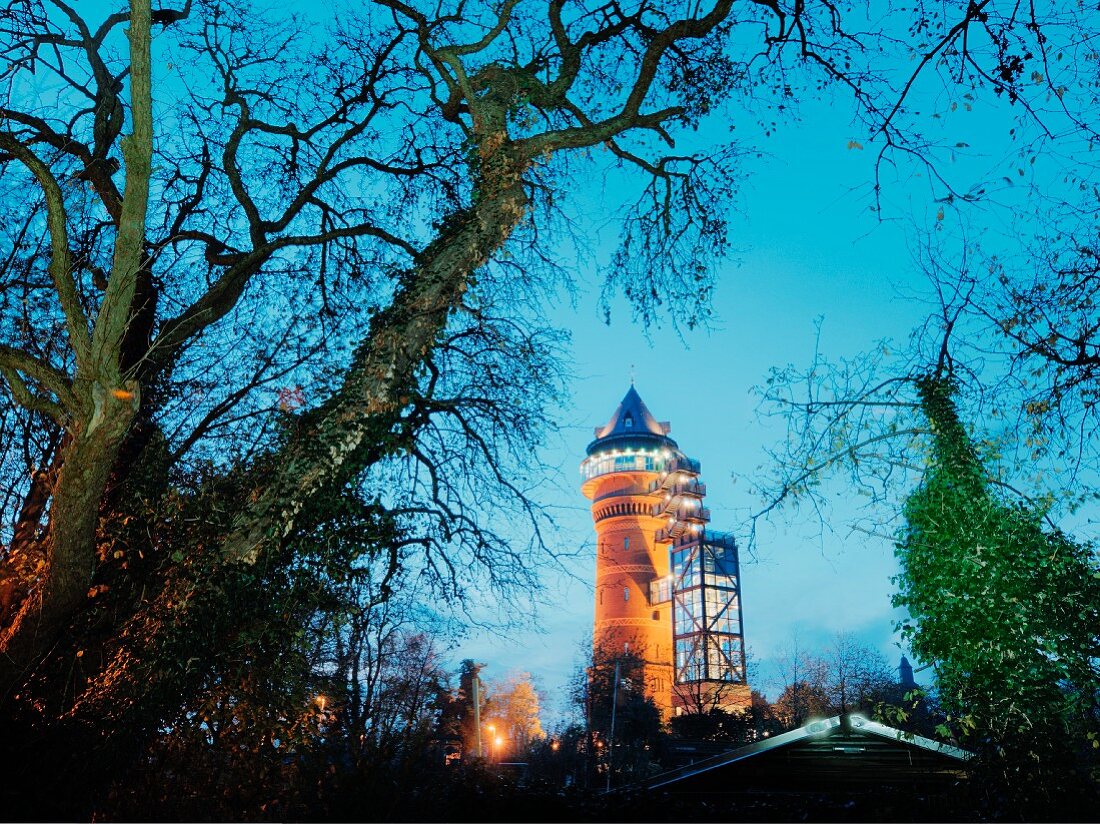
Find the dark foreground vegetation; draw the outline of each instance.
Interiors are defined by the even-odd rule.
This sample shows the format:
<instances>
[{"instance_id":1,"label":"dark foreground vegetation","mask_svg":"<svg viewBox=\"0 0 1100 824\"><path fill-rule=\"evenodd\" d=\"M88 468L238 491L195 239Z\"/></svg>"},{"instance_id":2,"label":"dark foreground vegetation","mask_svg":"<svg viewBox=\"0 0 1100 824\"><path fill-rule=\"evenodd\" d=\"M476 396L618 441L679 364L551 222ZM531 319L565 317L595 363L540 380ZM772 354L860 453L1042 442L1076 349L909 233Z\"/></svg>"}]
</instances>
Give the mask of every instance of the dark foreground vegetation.
<instances>
[{"instance_id":1,"label":"dark foreground vegetation","mask_svg":"<svg viewBox=\"0 0 1100 824\"><path fill-rule=\"evenodd\" d=\"M610 794L584 789L560 789L540 784L517 786L511 779L478 769L457 768L435 777L430 786L413 786L398 797L351 791L297 795L276 814L249 815L245 820L281 820L450 821L541 822L574 821L644 822L709 821L864 821L926 822L930 821L1037 820L1032 816L964 788L934 796L885 787L875 792L845 793L750 793L704 798L686 798L658 792L618 792ZM178 804L144 808L139 814L122 807L118 815L123 820L134 817L168 820L224 820L229 818L231 803L190 805L181 800ZM1048 809L1042 820L1095 821L1095 795L1063 799L1057 806Z\"/></svg>"},{"instance_id":2,"label":"dark foreground vegetation","mask_svg":"<svg viewBox=\"0 0 1100 824\"><path fill-rule=\"evenodd\" d=\"M1035 820L1094 821L1098 794L1081 783L1040 799L1024 792L982 783L980 772L952 787L933 791L879 784L869 778L856 788L848 785L817 791L760 790L704 795L646 790L636 786L604 791L604 774L592 769L586 774L583 756L558 749L551 760L537 748L528 754L525 769L480 762L443 766L436 758L425 758L414 764L358 767L308 757L264 771L254 759L239 770L222 770L216 779L211 773L168 772L155 769L134 775L101 806L101 814L114 820L200 820L547 821L1006 821ZM563 774L576 781L563 786Z\"/></svg>"}]
</instances>

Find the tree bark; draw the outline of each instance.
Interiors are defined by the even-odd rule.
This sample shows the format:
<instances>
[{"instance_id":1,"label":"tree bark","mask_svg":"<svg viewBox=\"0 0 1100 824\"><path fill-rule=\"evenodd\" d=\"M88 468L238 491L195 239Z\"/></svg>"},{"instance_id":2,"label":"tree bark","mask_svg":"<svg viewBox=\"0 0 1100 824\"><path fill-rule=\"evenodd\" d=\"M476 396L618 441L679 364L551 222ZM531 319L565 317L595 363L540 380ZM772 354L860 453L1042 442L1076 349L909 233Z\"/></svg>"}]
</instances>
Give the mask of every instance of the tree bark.
<instances>
[{"instance_id":1,"label":"tree bark","mask_svg":"<svg viewBox=\"0 0 1100 824\"><path fill-rule=\"evenodd\" d=\"M319 420L283 452L276 477L259 494L255 506L244 514L223 545L224 556L231 561L255 562L266 546L279 541L293 529L295 519L312 496L329 483L365 468L354 458L361 447L371 443L370 438L386 434L408 402L408 392L453 310L459 306L472 274L505 242L526 214L527 198L521 177L530 162L509 144L503 130L482 138L482 181L475 193L475 205L452 217L443 233L426 248L403 289L399 291L392 305L376 317L370 334L358 350L340 391L324 408Z\"/></svg>"},{"instance_id":2,"label":"tree bark","mask_svg":"<svg viewBox=\"0 0 1100 824\"><path fill-rule=\"evenodd\" d=\"M83 602L95 568L95 536L100 504L118 449L137 407L135 391L108 390L98 384L93 387L94 412L89 426L74 438L62 454L61 464L53 494L47 538L47 560L43 583L27 597L9 625L0 634L0 692L7 692L51 645Z\"/></svg>"},{"instance_id":3,"label":"tree bark","mask_svg":"<svg viewBox=\"0 0 1100 824\"><path fill-rule=\"evenodd\" d=\"M110 278L89 342L70 274L63 212L50 231L57 248L50 266L66 268L54 279L72 290L73 311L68 312L77 365L74 387L81 408L68 446L64 448L50 509L47 564L43 582L25 600L11 622L0 634L0 694L8 692L52 645L84 601L96 565L95 535L101 502L121 444L140 403L139 385L124 375L120 354L130 321L138 277L143 264L152 153L151 48L151 0L132 0L129 30L132 133L121 140L126 179Z\"/></svg>"}]
</instances>

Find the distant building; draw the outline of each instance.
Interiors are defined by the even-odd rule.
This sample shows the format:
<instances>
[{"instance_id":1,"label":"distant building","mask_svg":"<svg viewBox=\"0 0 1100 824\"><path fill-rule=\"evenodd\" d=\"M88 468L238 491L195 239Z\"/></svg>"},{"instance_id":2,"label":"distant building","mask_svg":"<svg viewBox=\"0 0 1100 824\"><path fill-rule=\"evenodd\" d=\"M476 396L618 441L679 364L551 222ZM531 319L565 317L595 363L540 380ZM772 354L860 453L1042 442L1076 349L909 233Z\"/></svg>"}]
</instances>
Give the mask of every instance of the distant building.
<instances>
[{"instance_id":1,"label":"distant building","mask_svg":"<svg viewBox=\"0 0 1100 824\"><path fill-rule=\"evenodd\" d=\"M899 671L899 682L900 686L906 689L916 688L917 684L914 678L914 671L909 661L905 655L902 655L898 669Z\"/></svg>"},{"instance_id":2,"label":"distant building","mask_svg":"<svg viewBox=\"0 0 1100 824\"><path fill-rule=\"evenodd\" d=\"M699 480L700 463L686 456L670 436L670 424L655 420L632 385L606 426L597 428L581 467L583 494L590 500L597 538L595 592L594 658L597 665L608 665L621 655L640 660L646 695L652 698L664 716L713 708L732 710L747 709L751 700L746 678L737 545L731 536L707 530L711 513L702 505L707 489Z\"/></svg>"}]
</instances>

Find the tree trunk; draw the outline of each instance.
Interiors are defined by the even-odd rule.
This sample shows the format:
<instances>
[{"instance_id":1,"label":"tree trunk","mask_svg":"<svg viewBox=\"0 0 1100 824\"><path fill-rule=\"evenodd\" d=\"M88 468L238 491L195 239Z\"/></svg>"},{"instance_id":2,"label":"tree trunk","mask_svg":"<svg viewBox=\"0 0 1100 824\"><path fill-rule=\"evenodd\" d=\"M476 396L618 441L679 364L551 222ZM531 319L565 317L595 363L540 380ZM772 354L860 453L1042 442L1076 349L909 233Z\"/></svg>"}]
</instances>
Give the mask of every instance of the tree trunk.
<instances>
[{"instance_id":1,"label":"tree trunk","mask_svg":"<svg viewBox=\"0 0 1100 824\"><path fill-rule=\"evenodd\" d=\"M143 266L153 140L151 86L151 0L132 0L128 27L132 132L120 141L125 167L125 185L111 272L105 293L89 340L82 310L74 294L68 297L71 335L77 367L74 387L82 408L69 446L63 450L61 467L53 490L47 539L47 564L44 582L28 596L0 637L0 695L18 685L27 670L49 649L83 603L96 564L95 535L102 500L119 448L140 403L139 386L124 376L121 352L133 315L135 295L147 302L137 289ZM63 210L56 209L51 232L56 252L50 266L61 266L68 254ZM66 269L61 280L65 288L76 293L71 272Z\"/></svg>"},{"instance_id":2,"label":"tree trunk","mask_svg":"<svg viewBox=\"0 0 1100 824\"><path fill-rule=\"evenodd\" d=\"M94 409L88 426L62 451L61 465L53 491L49 527L46 538L47 558L44 581L26 597L12 621L0 635L0 693L6 693L52 644L84 601L95 567L95 536L100 504L117 452L137 406L136 391L108 390L98 384L93 387Z\"/></svg>"},{"instance_id":3,"label":"tree trunk","mask_svg":"<svg viewBox=\"0 0 1100 824\"><path fill-rule=\"evenodd\" d=\"M471 275L505 242L526 214L527 198L521 178L528 162L513 156L503 134L482 140L494 148L482 167L491 166L475 196L475 205L453 217L444 233L425 249L406 286L396 295L393 304L375 318L370 335L358 350L340 391L320 411L319 419L283 451L276 476L258 496L256 504L243 515L222 546L226 559L254 563L266 546L277 543L290 532L301 509L326 485L350 477L364 468L360 450L387 436L408 401L408 394L453 310L460 305Z\"/></svg>"}]
</instances>

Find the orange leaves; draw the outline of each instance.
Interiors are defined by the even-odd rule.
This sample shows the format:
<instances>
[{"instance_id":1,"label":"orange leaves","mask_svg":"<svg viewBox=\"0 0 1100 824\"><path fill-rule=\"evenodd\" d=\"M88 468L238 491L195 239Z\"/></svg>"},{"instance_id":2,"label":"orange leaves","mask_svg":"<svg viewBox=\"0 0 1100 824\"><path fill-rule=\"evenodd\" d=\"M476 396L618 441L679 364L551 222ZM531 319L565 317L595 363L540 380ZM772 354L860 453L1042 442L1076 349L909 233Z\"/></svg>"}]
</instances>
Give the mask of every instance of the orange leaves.
<instances>
[{"instance_id":1,"label":"orange leaves","mask_svg":"<svg viewBox=\"0 0 1100 824\"><path fill-rule=\"evenodd\" d=\"M305 402L305 398L303 390L301 386L296 386L292 387L283 387L278 390L277 394L279 410L283 412L292 412L303 406Z\"/></svg>"}]
</instances>

